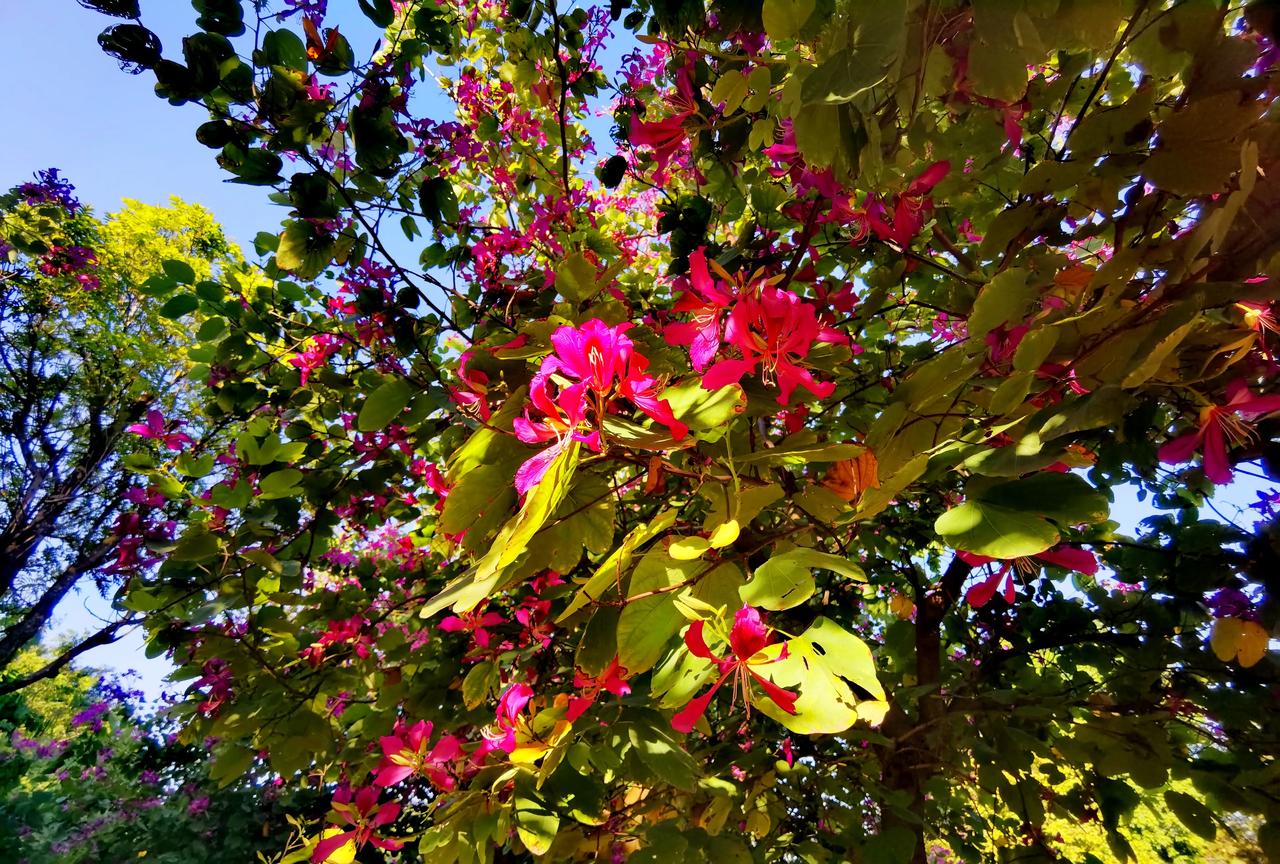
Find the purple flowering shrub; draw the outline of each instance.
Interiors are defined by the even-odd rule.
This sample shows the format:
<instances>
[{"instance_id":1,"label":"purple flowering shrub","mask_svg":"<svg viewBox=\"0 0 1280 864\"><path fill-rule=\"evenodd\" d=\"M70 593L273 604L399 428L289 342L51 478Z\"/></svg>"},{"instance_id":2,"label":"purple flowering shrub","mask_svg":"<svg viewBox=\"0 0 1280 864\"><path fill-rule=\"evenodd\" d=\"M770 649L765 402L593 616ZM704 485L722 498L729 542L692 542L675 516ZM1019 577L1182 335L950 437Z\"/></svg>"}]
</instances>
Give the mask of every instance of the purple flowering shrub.
<instances>
[{"instance_id":1,"label":"purple flowering shrub","mask_svg":"<svg viewBox=\"0 0 1280 864\"><path fill-rule=\"evenodd\" d=\"M112 680L79 673L0 699L0 849L17 852L3 860L17 864L73 864L135 860L145 851L147 860L176 864L253 861L258 851L276 852L288 830L286 816L321 812L325 806L310 794L284 793L268 777L246 777L223 789L209 773L208 742L186 743L178 739L173 723L141 700L142 694Z\"/></svg>"}]
</instances>

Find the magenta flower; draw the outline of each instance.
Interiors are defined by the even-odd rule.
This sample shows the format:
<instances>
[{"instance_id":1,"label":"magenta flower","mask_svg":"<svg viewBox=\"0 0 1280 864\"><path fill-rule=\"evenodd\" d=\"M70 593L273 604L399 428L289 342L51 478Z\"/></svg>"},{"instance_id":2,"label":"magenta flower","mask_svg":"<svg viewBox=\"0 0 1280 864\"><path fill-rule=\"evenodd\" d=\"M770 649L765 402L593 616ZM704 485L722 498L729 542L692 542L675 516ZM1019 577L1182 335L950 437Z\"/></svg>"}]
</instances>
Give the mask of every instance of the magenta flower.
<instances>
[{"instance_id":1,"label":"magenta flower","mask_svg":"<svg viewBox=\"0 0 1280 864\"><path fill-rule=\"evenodd\" d=\"M796 386L802 386L820 399L830 396L835 387L834 382L817 382L809 370L796 362L806 357L816 341L835 339L820 326L814 308L792 292L767 285L756 297L745 295L740 297L729 316L724 338L740 350L742 359L726 359L713 364L703 375L703 388L715 390L739 381L746 374L760 367L764 383L780 387L778 403L786 407Z\"/></svg>"},{"instance_id":2,"label":"magenta flower","mask_svg":"<svg viewBox=\"0 0 1280 864\"><path fill-rule=\"evenodd\" d=\"M132 424L127 427L126 431L136 434L144 438L161 441L166 448L173 450L180 450L185 446L195 443L191 437L181 432L167 432L167 424L161 412L155 409L147 411L147 418L145 423Z\"/></svg>"},{"instance_id":3,"label":"magenta flower","mask_svg":"<svg viewBox=\"0 0 1280 864\"><path fill-rule=\"evenodd\" d=\"M1231 482L1232 472L1228 456L1228 444L1240 445L1252 439L1253 433L1248 424L1263 416L1280 410L1280 396L1257 396L1250 391L1243 379L1237 379L1227 386L1226 394L1229 399L1224 406L1211 405L1200 411L1198 428L1168 441L1158 450L1158 457L1161 462L1178 463L1189 461L1197 450L1202 451L1205 476L1214 484L1221 485Z\"/></svg>"},{"instance_id":4,"label":"magenta flower","mask_svg":"<svg viewBox=\"0 0 1280 864\"><path fill-rule=\"evenodd\" d=\"M419 721L405 729L403 722L398 722L394 735L381 737L380 742L384 755L374 780L376 786L388 786L393 785L416 773L423 774L433 785L445 790L452 789L455 780L443 767L458 757L461 752L460 742L453 735L442 735L436 745L428 751L427 746L433 727L429 721Z\"/></svg>"},{"instance_id":5,"label":"magenta flower","mask_svg":"<svg viewBox=\"0 0 1280 864\"><path fill-rule=\"evenodd\" d=\"M750 667L778 661L786 656L786 648L784 644L781 654L773 660L755 659L770 643L769 633L757 609L744 605L736 614L728 639L731 655L722 658L714 655L707 646L703 636L704 622L695 620L685 632L685 644L692 655L715 662L721 674L718 680L705 694L692 700L672 718L672 725L678 732L689 733L704 714L716 692L731 676L734 680L735 696L740 694L749 708L751 700L751 684L753 680L763 688L767 696L786 713L795 714L796 695L772 683Z\"/></svg>"},{"instance_id":6,"label":"magenta flower","mask_svg":"<svg viewBox=\"0 0 1280 864\"><path fill-rule=\"evenodd\" d=\"M1080 548L1061 545L1031 556L1012 559L999 559L962 551L957 553L961 560L975 567L999 561L1002 565L986 579L970 588L966 595L966 603L975 608L981 608L990 601L998 589L1002 589L1002 594L1006 602L1012 604L1015 599L1015 585L1012 573L1015 566L1019 572L1028 573L1034 572L1042 563L1090 575L1096 574L1098 567L1097 557L1091 552Z\"/></svg>"},{"instance_id":7,"label":"magenta flower","mask_svg":"<svg viewBox=\"0 0 1280 864\"><path fill-rule=\"evenodd\" d=\"M722 317L734 302L735 293L727 290L714 280L710 274L704 250L700 248L689 256L690 269L686 287L672 310L678 313L691 313L691 321L669 324L664 331L664 337L669 344L690 347L690 357L694 370L703 372L719 351L721 340Z\"/></svg>"},{"instance_id":8,"label":"magenta flower","mask_svg":"<svg viewBox=\"0 0 1280 864\"><path fill-rule=\"evenodd\" d=\"M507 623L507 619L501 614L494 612L481 612L477 611L448 616L442 620L438 626L442 631L454 633L466 632L471 634L473 642L477 647L488 648L492 641L492 637L487 628Z\"/></svg>"},{"instance_id":9,"label":"magenta flower","mask_svg":"<svg viewBox=\"0 0 1280 864\"><path fill-rule=\"evenodd\" d=\"M377 836L377 829L394 822L401 810L401 804L396 801L378 805L379 791L373 787L365 787L354 791L344 785L335 793L332 803L331 820L341 826L350 826L348 830L329 828L324 833L324 838L317 845L311 857L312 864L323 864L335 852L348 843L354 844L356 852L368 842L379 849L394 851L403 847L402 841Z\"/></svg>"},{"instance_id":10,"label":"magenta flower","mask_svg":"<svg viewBox=\"0 0 1280 864\"><path fill-rule=\"evenodd\" d=\"M659 398L660 381L644 374L649 360L634 351L634 343L624 332L632 325L625 323L610 327L598 319L591 319L578 328L563 326L550 337L554 352L544 358L530 385L530 406L543 416L539 421L531 418L528 406L523 417L514 419L515 436L526 443L541 443L554 440L558 443L525 461L516 474L516 487L522 496L542 478L549 466L570 441L579 441L598 453L601 449L600 426L618 398L627 399L643 413L669 428L677 440L688 434L688 427L676 419L668 401Z\"/></svg>"},{"instance_id":11,"label":"magenta flower","mask_svg":"<svg viewBox=\"0 0 1280 864\"><path fill-rule=\"evenodd\" d=\"M534 695L532 688L522 683L515 683L508 686L500 696L495 718L495 724L482 732L483 740L471 757L473 762L479 764L488 753L500 750L508 754L514 751L516 746L515 733L521 712Z\"/></svg>"}]
</instances>

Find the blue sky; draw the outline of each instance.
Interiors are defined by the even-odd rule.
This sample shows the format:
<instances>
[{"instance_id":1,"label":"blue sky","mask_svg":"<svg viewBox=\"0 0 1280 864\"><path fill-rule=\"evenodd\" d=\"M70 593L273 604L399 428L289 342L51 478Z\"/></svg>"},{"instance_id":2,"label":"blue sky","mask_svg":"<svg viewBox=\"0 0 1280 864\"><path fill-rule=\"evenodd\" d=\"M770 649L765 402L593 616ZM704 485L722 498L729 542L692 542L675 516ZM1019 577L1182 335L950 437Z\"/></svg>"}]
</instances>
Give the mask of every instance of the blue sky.
<instances>
[{"instance_id":1,"label":"blue sky","mask_svg":"<svg viewBox=\"0 0 1280 864\"><path fill-rule=\"evenodd\" d=\"M129 76L96 47L96 36L112 20L83 9L71 0L0 0L0 56L10 72L6 79L17 83L5 93L6 134L0 136L1 187L24 181L36 170L56 166L77 186L79 198L101 212L117 209L124 197L163 204L171 194L210 208L232 238L248 250L257 231L274 231L287 211L267 201L265 189L226 183L214 160L215 153L194 141L194 128L206 118L199 106L174 107L153 95L151 74ZM144 658L141 634L134 632L117 643L86 654L87 664L121 671L132 668L142 673L138 683L151 695L158 693L169 667L165 661ZM192 31L195 14L186 0L142 0L143 21L158 33L168 53L179 47L182 35ZM90 589L63 603L53 632L95 629L111 615L109 604ZM358 56L367 56L378 35L355 11L355 0L330 0L330 20L340 22ZM1253 520L1239 511L1255 498L1255 492L1273 485L1238 473L1236 483L1217 504L1223 515L1247 527ZM1130 531L1149 512L1123 489L1112 516ZM604 59L606 67L616 66L618 56L634 44L618 38ZM611 145L603 137L608 120L593 123L600 158L608 155Z\"/></svg>"},{"instance_id":2,"label":"blue sky","mask_svg":"<svg viewBox=\"0 0 1280 864\"><path fill-rule=\"evenodd\" d=\"M70 0L0 1L0 58L9 71L5 96L6 134L0 136L0 158L4 187L25 180L37 169L57 166L77 187L80 198L100 212L117 209L125 197L162 205L171 194L209 207L236 241L247 247L258 230L278 224L285 211L267 201L262 189L226 183L214 160L215 154L194 140L194 128L206 118L199 106L174 107L154 95L152 74L128 75L97 47L96 35L115 20L87 10ZM142 0L143 20L160 35L167 53L180 46L181 34L194 31L195 12L186 0Z\"/></svg>"}]
</instances>

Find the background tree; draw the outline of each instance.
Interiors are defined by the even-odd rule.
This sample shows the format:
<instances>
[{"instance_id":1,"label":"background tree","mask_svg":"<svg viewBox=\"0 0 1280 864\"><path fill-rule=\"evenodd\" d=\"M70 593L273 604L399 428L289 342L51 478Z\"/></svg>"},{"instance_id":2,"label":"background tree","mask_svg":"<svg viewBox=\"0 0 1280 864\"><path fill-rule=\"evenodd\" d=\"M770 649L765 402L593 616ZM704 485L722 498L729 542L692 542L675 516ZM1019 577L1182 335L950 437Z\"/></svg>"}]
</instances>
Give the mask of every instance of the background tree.
<instances>
[{"instance_id":1,"label":"background tree","mask_svg":"<svg viewBox=\"0 0 1280 864\"><path fill-rule=\"evenodd\" d=\"M139 701L142 694L88 671L72 669L0 698L0 840L20 864L77 864L83 862L147 860L176 864L186 862L254 861L257 853L279 850L293 820L322 814L324 805L317 793L275 788L262 778L221 778L210 775L206 749L177 743L163 714L146 710ZM27 648L11 664L19 674L36 672L57 658Z\"/></svg>"},{"instance_id":2,"label":"background tree","mask_svg":"<svg viewBox=\"0 0 1280 864\"><path fill-rule=\"evenodd\" d=\"M197 307L210 332L194 353L208 421L237 423L236 445L194 478L179 463L156 465L154 482L190 514L162 567L127 584L121 602L147 615L153 650L173 650L188 681L186 741L213 739L223 772L272 770L287 783L324 782L334 791L329 815L305 832L310 859L335 862L402 848L433 863L504 858L924 862L934 842L965 861L1089 859L1050 830L1055 821L1099 822L1112 858L1132 859L1131 814L1153 802L1206 842L1232 829L1223 812L1258 814L1258 843L1275 857L1278 819L1274 656L1277 494L1264 493L1257 526L1220 517L1211 496L1238 472L1274 472L1276 213L1275 36L1266 7L1199 2L900 2L618 3L588 11L547 2L365 2L361 13L387 34L371 59L359 58L322 1L265 5L199 0L197 26L177 56L137 22L112 25L100 42L130 68L153 72L160 96L210 109L196 136L240 182L269 186L290 217L257 244L272 282L193 295L175 279L155 287ZM1150 516L1129 532L1108 517L1126 486L1136 489ZM630 30L614 77L598 68L617 29ZM137 4L82 0L129 19ZM593 119L601 109L616 121L607 145Z\"/></svg>"},{"instance_id":3,"label":"background tree","mask_svg":"<svg viewBox=\"0 0 1280 864\"><path fill-rule=\"evenodd\" d=\"M51 169L14 188L0 202L0 422L4 445L0 452L0 665L3 670L44 628L58 603L77 587L91 584L106 593L125 575L155 560L141 548L144 540L162 541L170 529L158 491L140 483L128 464L145 465L151 445L180 452L193 442L176 418L190 401L184 352L194 339L187 324L174 321L182 309L176 304L161 308L145 294L149 280L173 272L195 284L238 264L239 258L207 211L174 199L167 208L128 201L122 210L100 221L77 202L71 185ZM85 649L111 641L130 620L123 615L49 663L49 667L0 682L2 693L55 670Z\"/></svg>"}]
</instances>

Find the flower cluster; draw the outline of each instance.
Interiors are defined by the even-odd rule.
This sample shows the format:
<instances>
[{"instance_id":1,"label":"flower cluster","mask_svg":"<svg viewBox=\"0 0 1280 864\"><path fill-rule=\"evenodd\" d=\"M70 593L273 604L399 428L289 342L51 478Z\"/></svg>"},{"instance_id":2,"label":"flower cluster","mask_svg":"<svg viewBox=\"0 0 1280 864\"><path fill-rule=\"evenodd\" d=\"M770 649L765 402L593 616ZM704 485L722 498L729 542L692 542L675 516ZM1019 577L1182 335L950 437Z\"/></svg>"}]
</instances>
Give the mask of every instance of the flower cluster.
<instances>
[{"instance_id":1,"label":"flower cluster","mask_svg":"<svg viewBox=\"0 0 1280 864\"><path fill-rule=\"evenodd\" d=\"M578 328L567 326L557 329L550 339L555 352L544 358L530 385L530 405L542 418L534 419L527 407L524 417L516 418L514 426L517 437L527 443L557 442L524 463L516 474L516 487L522 496L536 484L569 441L579 441L598 453L602 450L601 428L606 416L616 412L618 400L625 399L649 417L668 428L677 440L684 438L689 428L674 417L670 403L658 396L661 386L659 380L645 374L649 360L635 351L634 342L624 333L632 325L625 323L611 327L594 318Z\"/></svg>"},{"instance_id":2,"label":"flower cluster","mask_svg":"<svg viewBox=\"0 0 1280 864\"><path fill-rule=\"evenodd\" d=\"M75 215L82 206L74 194L75 186L59 176L59 168L50 168L36 172L34 182L27 182L17 186L17 193L26 205L35 206L46 204L52 204L63 207L69 215Z\"/></svg>"},{"instance_id":3,"label":"flower cluster","mask_svg":"<svg viewBox=\"0 0 1280 864\"><path fill-rule=\"evenodd\" d=\"M691 313L691 321L668 325L664 335L671 344L689 346L691 362L696 371L704 371L702 385L712 391L740 381L743 376L758 370L765 385L779 387L778 404L787 406L796 387L803 387L819 399L830 397L835 387L834 382L819 382L802 363L817 342L844 342L848 339L820 322L815 307L794 293L753 275L744 285L735 285L735 280L714 262L708 262L702 249L690 254L690 275L674 311ZM726 343L740 354L711 363ZM715 269L724 282L713 279L710 269Z\"/></svg>"}]
</instances>

